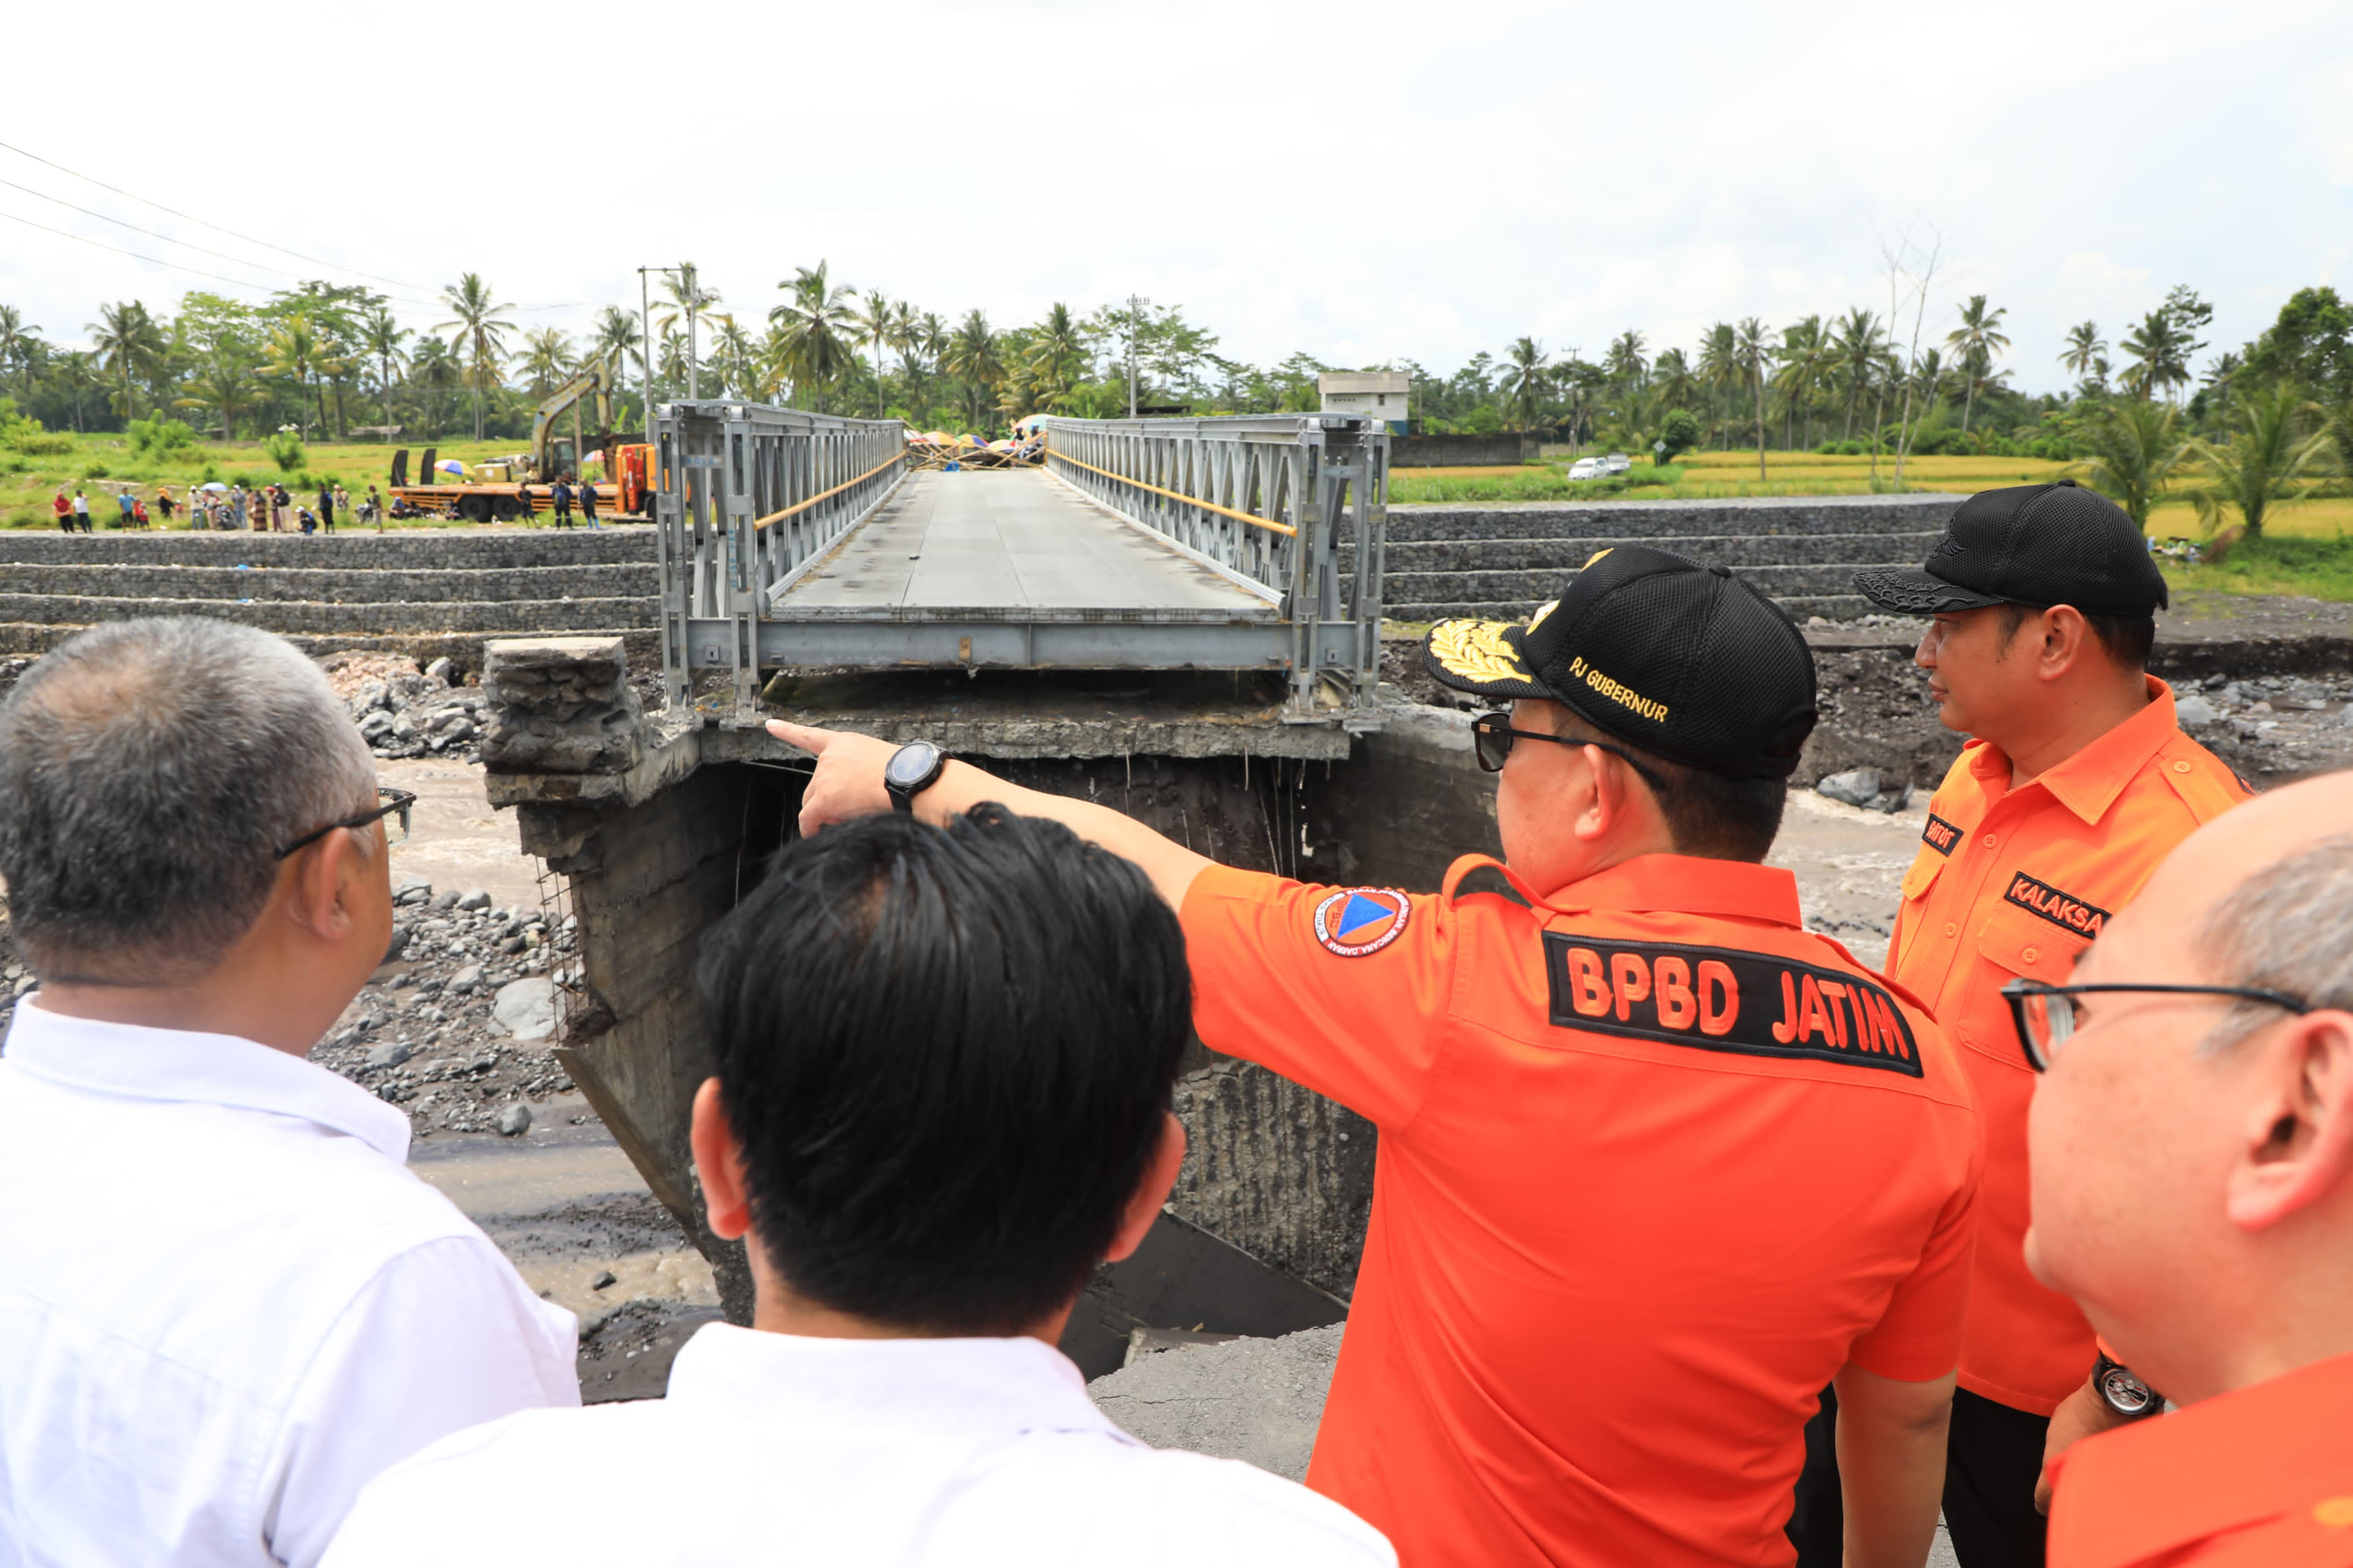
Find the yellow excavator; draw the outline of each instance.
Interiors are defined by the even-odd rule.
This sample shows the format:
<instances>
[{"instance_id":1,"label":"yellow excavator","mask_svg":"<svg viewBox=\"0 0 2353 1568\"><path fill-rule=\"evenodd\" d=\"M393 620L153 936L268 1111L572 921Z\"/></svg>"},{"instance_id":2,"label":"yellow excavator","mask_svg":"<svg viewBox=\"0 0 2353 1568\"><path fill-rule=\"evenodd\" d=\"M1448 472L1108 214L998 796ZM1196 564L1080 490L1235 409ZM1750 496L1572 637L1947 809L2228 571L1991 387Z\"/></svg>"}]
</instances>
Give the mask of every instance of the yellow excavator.
<instances>
[{"instance_id":1,"label":"yellow excavator","mask_svg":"<svg viewBox=\"0 0 2353 1568\"><path fill-rule=\"evenodd\" d=\"M612 376L609 358L590 363L549 395L536 409L529 453L475 465L473 473L439 484L436 450L426 448L417 484L409 483L406 448L395 451L390 474L390 495L417 510L480 522L512 521L551 506L546 489L561 477L576 482L585 460L601 463L600 510L608 516L651 517L651 447L641 442L628 442L612 429ZM582 405L593 397L594 424L586 434L582 428ZM558 433L558 424L569 413L570 434ZM527 500L523 487L533 487Z\"/></svg>"}]
</instances>

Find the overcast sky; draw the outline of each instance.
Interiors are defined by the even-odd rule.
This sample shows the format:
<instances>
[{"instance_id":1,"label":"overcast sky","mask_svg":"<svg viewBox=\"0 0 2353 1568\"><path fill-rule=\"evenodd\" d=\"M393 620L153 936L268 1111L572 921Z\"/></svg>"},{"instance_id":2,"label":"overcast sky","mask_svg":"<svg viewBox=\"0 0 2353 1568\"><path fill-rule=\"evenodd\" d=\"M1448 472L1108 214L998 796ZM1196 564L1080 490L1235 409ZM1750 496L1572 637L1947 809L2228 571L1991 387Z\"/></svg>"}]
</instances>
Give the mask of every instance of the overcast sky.
<instances>
[{"instance_id":1,"label":"overcast sky","mask_svg":"<svg viewBox=\"0 0 2353 1568\"><path fill-rule=\"evenodd\" d=\"M414 0L398 7L153 4L16 6L0 141L234 232L234 238L0 150L0 178L238 258L206 256L0 185L0 212L259 285L240 289L0 220L0 294L57 341L81 342L100 301L133 296L167 309L190 287L257 296L291 273L369 282L252 242L388 278L411 325L439 322L430 295L470 268L537 322L580 327L601 303L636 304L638 266L692 258L740 317L757 324L795 268L826 258L837 279L955 317L978 305L1000 326L1034 321L1056 299L1082 311L1136 290L1210 327L1227 355L1266 363L1299 350L1346 365L1406 356L1440 372L1524 333L1594 358L1628 326L1657 348L1693 344L1712 321L1887 307L1883 244L1942 236L1928 335L1938 340L1969 292L2006 307L2017 385L2056 390L2063 329L2091 318L2112 342L2175 283L2191 283L2217 306L2205 360L2255 335L2296 287L2346 281L2353 258L2353 5L2345 0L1722 5L1079 4L703 6Z\"/></svg>"}]
</instances>

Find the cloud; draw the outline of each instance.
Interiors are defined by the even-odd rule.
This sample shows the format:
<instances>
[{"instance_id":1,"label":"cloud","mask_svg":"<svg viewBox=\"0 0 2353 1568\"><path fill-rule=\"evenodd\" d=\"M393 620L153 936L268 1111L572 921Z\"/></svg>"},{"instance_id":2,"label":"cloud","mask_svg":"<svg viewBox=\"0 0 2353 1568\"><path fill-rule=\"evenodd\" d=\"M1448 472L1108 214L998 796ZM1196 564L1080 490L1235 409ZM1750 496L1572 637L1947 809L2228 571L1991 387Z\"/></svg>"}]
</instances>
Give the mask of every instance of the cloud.
<instances>
[{"instance_id":1,"label":"cloud","mask_svg":"<svg viewBox=\"0 0 2353 1568\"><path fill-rule=\"evenodd\" d=\"M1630 326L1658 347L1693 344L1713 321L1886 308L1879 240L1912 223L1933 224L1947 242L1928 335L1973 291L2007 307L2020 384L2055 389L2060 332L2088 316L2113 336L2178 281L2217 300L2216 348L2253 337L2292 289L2338 274L2353 256L2353 11L2337 0L1995 0L1962 10L1817 0L1771 10L1702 0L1666 28L1640 7L1506 2L1464 13L1384 0L1349 5L1200 0L1181 9L1077 0L854 8L795 0L695 24L611 0L578 0L558 17L512 0L413 0L392 28L369 11L227 0L203 12L134 0L109 26L107 100L69 72L23 72L6 139L247 236L435 289L470 269L523 304L636 303L638 267L691 256L744 320L763 320L780 279L824 257L837 278L955 317L977 306L1001 324L1033 320L1057 299L1084 310L1135 291L1187 308L1234 356L1267 363L1300 348L1336 363L1406 356L1440 370L1525 333L1591 354ZM58 337L76 337L102 300L220 286L0 221L0 294ZM303 267L0 153L4 177L265 264ZM88 52L87 14L37 6L11 20L18 58L56 60ZM58 226L223 272L241 269L69 215ZM0 212L50 222L47 204L0 188ZM412 326L442 319L428 303L408 303ZM587 308L528 317L586 324Z\"/></svg>"}]
</instances>

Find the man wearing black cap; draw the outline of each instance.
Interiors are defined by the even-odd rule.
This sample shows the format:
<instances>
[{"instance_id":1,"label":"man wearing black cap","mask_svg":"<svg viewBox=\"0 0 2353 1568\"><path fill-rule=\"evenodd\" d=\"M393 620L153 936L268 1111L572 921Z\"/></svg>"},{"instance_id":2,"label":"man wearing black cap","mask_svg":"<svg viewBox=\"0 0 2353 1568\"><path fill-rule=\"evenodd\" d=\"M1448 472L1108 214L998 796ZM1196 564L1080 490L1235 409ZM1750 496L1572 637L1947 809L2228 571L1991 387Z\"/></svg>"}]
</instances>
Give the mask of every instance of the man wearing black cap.
<instances>
[{"instance_id":1,"label":"man wearing black cap","mask_svg":"<svg viewBox=\"0 0 2353 1568\"><path fill-rule=\"evenodd\" d=\"M2066 482L1984 491L1960 505L1923 570L1860 574L1857 586L1883 609L1934 617L1915 653L1946 726L1972 736L1936 794L1891 942L1888 973L1928 1005L1960 1048L1987 1130L1986 1177L1944 1497L1946 1517L1963 1568L2042 1563L2044 1526L2034 1496L2044 1459L2076 1436L2162 1405L2105 1359L2079 1308L2033 1279L2022 1254L2028 1223L2026 1115L2035 1079L2000 988L2015 978L2065 984L2077 956L2185 837L2247 795L2227 766L2178 729L2170 689L2145 671L2167 588L2137 527L2105 497Z\"/></svg>"},{"instance_id":2,"label":"man wearing black cap","mask_svg":"<svg viewBox=\"0 0 2353 1568\"><path fill-rule=\"evenodd\" d=\"M1267 1066L1365 1114L1381 1130L1371 1227L1308 1482L1381 1528L1409 1564L1644 1563L1649 1568L1790 1562L1783 1528L1818 1391L1834 1379L1848 1410L1847 1563L1919 1564L1929 1550L1958 1341L1981 1141L1960 1066L1925 1011L1826 939L1802 931L1793 877L1763 866L1816 705L1812 658L1788 620L1746 582L1662 552L1630 546L1599 555L1527 626L1450 622L1432 630L1426 657L1439 679L1499 703L1472 731L1478 761L1499 774L1497 816L1505 859L1460 858L1437 894L1311 886L1216 865L1104 806L1019 789L915 747L773 722L777 736L820 754L801 810L803 830L898 805L942 822L987 799L1058 820L1143 867L1183 919L1202 1041Z\"/></svg>"}]
</instances>

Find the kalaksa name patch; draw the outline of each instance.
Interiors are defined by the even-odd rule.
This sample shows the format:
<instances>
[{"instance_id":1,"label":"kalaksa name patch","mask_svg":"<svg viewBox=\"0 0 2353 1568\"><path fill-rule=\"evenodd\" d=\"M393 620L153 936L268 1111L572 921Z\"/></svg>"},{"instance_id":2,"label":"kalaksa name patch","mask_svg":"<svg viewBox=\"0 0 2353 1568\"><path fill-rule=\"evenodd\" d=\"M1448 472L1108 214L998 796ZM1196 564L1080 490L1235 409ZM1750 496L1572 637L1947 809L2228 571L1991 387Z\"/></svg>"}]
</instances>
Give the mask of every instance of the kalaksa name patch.
<instances>
[{"instance_id":1,"label":"kalaksa name patch","mask_svg":"<svg viewBox=\"0 0 2353 1568\"><path fill-rule=\"evenodd\" d=\"M1543 936L1550 996L1550 1020L1555 1026L1731 1053L1826 1060L1923 1077L1917 1046L1900 1007L1886 991L1852 973L1739 950L1658 943L1632 944L1548 931Z\"/></svg>"},{"instance_id":2,"label":"kalaksa name patch","mask_svg":"<svg viewBox=\"0 0 2353 1568\"><path fill-rule=\"evenodd\" d=\"M1958 826L1931 813L1927 817L1922 837L1924 843L1942 855L1948 857L1960 841L1964 832Z\"/></svg>"},{"instance_id":3,"label":"kalaksa name patch","mask_svg":"<svg viewBox=\"0 0 2353 1568\"><path fill-rule=\"evenodd\" d=\"M2096 938L2110 917L2109 911L2060 891L2032 875L2021 872L2015 874L2005 894L2005 900L2026 910L2073 933Z\"/></svg>"}]
</instances>

